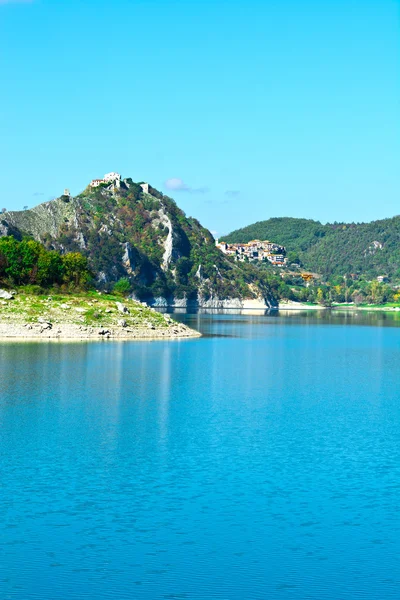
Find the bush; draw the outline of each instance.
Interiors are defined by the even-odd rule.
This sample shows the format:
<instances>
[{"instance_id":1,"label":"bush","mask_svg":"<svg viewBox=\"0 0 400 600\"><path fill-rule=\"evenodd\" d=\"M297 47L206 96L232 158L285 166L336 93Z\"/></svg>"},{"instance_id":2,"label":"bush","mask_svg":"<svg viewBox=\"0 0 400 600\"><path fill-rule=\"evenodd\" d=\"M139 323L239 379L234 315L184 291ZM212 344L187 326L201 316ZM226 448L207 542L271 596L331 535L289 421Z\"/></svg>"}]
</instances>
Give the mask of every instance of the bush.
<instances>
[{"instance_id":1,"label":"bush","mask_svg":"<svg viewBox=\"0 0 400 600\"><path fill-rule=\"evenodd\" d=\"M128 295L131 290L131 286L128 278L125 277L120 279L114 284L113 288L113 292L118 294L125 295L123 296Z\"/></svg>"},{"instance_id":2,"label":"bush","mask_svg":"<svg viewBox=\"0 0 400 600\"><path fill-rule=\"evenodd\" d=\"M39 285L28 285L24 286L24 292L30 295L36 295L38 296L43 295L47 292L44 288Z\"/></svg>"}]
</instances>

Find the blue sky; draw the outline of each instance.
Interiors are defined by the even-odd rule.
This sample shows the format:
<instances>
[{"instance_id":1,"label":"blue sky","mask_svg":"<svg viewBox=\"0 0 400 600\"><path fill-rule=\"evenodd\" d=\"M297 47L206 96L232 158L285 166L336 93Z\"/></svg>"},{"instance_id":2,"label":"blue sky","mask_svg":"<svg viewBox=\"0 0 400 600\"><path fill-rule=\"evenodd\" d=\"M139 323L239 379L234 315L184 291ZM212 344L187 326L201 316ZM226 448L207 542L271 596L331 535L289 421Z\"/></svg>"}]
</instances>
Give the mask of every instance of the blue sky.
<instances>
[{"instance_id":1,"label":"blue sky","mask_svg":"<svg viewBox=\"0 0 400 600\"><path fill-rule=\"evenodd\" d=\"M323 220L368 220L400 214L400 3L394 0L116 0L110 1L94 0L0 0L0 162L2 174L0 205L12 210L34 205L62 193L65 186L78 194L91 179L115 170L138 181L145 180L168 194L166 181L172 179L170 194L187 213L200 219L204 225L220 233L273 216L301 216Z\"/></svg>"}]
</instances>

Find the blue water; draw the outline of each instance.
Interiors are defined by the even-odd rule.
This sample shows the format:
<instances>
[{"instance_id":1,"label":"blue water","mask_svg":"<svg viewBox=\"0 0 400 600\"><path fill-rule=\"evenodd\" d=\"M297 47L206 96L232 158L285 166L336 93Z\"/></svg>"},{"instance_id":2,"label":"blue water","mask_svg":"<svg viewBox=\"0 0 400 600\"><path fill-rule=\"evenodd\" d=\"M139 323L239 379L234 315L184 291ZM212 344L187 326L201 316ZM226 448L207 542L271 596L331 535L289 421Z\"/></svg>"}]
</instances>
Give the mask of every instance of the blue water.
<instances>
[{"instance_id":1,"label":"blue water","mask_svg":"<svg viewBox=\"0 0 400 600\"><path fill-rule=\"evenodd\" d=\"M9 600L204 599L229 600L278 599L381 600L400 597L400 392L400 333L398 316L305 314L287 316L179 315L180 319L199 327L207 335L198 340L177 342L0 344L0 598Z\"/></svg>"}]
</instances>

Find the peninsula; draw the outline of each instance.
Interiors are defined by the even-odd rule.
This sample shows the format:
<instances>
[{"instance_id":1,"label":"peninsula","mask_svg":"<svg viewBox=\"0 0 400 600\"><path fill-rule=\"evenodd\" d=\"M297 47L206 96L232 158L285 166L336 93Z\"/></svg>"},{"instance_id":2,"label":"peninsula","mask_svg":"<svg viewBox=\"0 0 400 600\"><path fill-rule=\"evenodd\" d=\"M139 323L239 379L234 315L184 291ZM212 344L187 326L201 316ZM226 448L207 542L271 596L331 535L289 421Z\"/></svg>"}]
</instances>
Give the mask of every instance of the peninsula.
<instances>
[{"instance_id":1,"label":"peninsula","mask_svg":"<svg viewBox=\"0 0 400 600\"><path fill-rule=\"evenodd\" d=\"M37 296L26 293L22 290L16 294L0 289L0 339L19 339L64 340L68 339L95 340L170 339L193 338L200 337L199 333L178 322L137 301L121 298L115 295L92 291L74 294L54 294L43 296Z\"/></svg>"}]
</instances>

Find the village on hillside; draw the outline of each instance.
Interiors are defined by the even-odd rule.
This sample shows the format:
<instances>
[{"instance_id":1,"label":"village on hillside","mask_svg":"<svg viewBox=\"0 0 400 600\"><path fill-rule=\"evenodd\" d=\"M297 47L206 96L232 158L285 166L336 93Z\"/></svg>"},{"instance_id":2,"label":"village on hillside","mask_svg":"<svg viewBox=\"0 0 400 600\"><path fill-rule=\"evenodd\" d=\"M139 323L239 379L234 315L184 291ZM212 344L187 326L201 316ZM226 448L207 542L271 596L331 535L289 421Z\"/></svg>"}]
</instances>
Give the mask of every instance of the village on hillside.
<instances>
[{"instance_id":1,"label":"village on hillside","mask_svg":"<svg viewBox=\"0 0 400 600\"><path fill-rule=\"evenodd\" d=\"M281 267L287 264L286 248L270 241L253 240L247 243L229 243L222 241L216 240L216 246L225 254L233 257L239 261L249 260L250 261L257 261L268 260L272 265Z\"/></svg>"}]
</instances>

